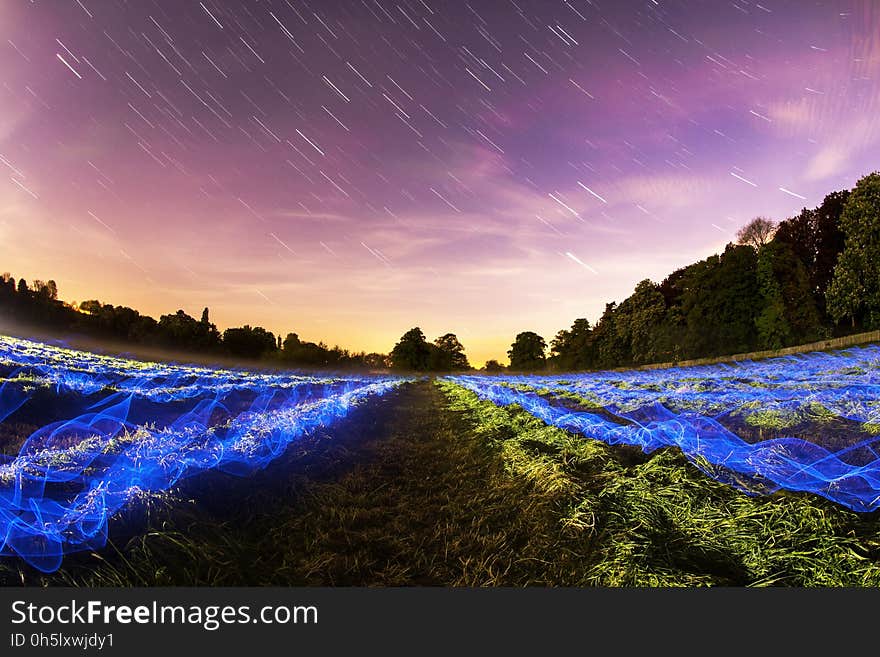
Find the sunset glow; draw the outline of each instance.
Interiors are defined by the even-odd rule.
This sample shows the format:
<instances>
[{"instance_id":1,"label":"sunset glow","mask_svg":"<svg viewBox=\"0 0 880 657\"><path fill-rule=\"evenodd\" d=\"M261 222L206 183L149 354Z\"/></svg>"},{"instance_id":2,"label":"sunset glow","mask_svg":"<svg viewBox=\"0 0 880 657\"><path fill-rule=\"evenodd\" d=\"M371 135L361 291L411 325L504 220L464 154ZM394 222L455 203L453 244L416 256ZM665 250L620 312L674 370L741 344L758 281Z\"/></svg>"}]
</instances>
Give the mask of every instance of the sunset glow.
<instances>
[{"instance_id":1,"label":"sunset glow","mask_svg":"<svg viewBox=\"0 0 880 657\"><path fill-rule=\"evenodd\" d=\"M27 279L55 278L65 301L92 299L133 307L156 317L182 308L196 317L206 305L220 329L246 323L358 350L388 352L402 332L419 325L429 338L456 332L473 364L504 356L516 332L532 329L548 339L579 316L595 321L608 301L623 299L642 278L662 279L668 272L719 251L756 214L782 220L878 168L880 145L880 5L869 0L805 3L794 0L722 2L574 0L341 2L56 2L13 0L0 3L0 268Z\"/></svg>"}]
</instances>

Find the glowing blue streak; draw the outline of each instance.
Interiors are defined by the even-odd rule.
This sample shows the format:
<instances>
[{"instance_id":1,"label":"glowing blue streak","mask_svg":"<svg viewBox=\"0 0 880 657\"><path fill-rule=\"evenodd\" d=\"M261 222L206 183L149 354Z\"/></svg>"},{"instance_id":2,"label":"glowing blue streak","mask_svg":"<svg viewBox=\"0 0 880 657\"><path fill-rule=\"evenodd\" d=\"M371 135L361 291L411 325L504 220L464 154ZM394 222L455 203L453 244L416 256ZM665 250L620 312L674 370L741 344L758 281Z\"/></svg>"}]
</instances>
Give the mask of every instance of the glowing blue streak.
<instances>
[{"instance_id":1,"label":"glowing blue streak","mask_svg":"<svg viewBox=\"0 0 880 657\"><path fill-rule=\"evenodd\" d=\"M447 379L498 405L516 405L550 425L611 444L636 445L648 453L663 447L676 447L707 474L751 494L774 492L779 489L815 493L858 512L872 511L880 507L880 435L874 435L880 428L880 347L870 346L845 352L808 354L760 361L685 368L545 376L455 376ZM779 437L750 444L721 423L770 412L796 419L791 424L819 425L830 418L863 424L851 430L848 444L823 447L821 438ZM567 409L562 398L546 399L546 395L573 393L597 406L596 412Z\"/></svg>"},{"instance_id":2,"label":"glowing blue streak","mask_svg":"<svg viewBox=\"0 0 880 657\"><path fill-rule=\"evenodd\" d=\"M78 416L45 425L28 436L16 457L0 456L0 555L17 555L42 572L51 572L60 567L64 553L104 546L109 519L135 497L170 489L182 479L207 470L219 470L242 476L266 466L299 437L345 416L356 404L382 395L406 381L397 377L318 377L285 372L255 373L180 365L145 363L69 350L0 336L0 374L7 373L0 390L0 421L20 409L37 394L61 397L84 410Z\"/></svg>"}]
</instances>

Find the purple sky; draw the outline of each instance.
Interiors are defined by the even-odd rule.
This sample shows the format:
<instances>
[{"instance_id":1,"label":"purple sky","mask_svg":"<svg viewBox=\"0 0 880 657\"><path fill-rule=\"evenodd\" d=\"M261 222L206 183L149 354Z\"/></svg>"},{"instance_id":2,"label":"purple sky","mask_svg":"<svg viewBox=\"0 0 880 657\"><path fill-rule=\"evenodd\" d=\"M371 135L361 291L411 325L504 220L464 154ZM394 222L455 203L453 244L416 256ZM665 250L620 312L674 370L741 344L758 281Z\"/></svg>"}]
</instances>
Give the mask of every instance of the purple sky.
<instances>
[{"instance_id":1,"label":"purple sky","mask_svg":"<svg viewBox=\"0 0 880 657\"><path fill-rule=\"evenodd\" d=\"M880 128L880 2L616 0L350 0L194 1L4 0L0 8L0 269L30 279L55 277L65 300L96 298L156 315L182 308L196 317L207 304L220 328L248 323L354 349L388 351L405 330L419 324L430 339L448 331L457 333L474 363L504 355L516 332L533 329L548 338L580 316L595 321L608 300L622 300L642 278L662 279L669 271L717 252L755 214L782 219L879 167Z\"/></svg>"}]
</instances>

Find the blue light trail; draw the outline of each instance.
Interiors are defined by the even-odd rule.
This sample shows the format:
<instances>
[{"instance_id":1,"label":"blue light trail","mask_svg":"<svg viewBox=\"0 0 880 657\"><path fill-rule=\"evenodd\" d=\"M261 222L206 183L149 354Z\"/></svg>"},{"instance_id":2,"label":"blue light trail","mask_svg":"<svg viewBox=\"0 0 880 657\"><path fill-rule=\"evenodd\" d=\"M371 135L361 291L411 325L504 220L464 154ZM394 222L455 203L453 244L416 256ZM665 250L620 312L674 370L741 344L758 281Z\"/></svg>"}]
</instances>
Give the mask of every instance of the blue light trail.
<instances>
[{"instance_id":1,"label":"blue light trail","mask_svg":"<svg viewBox=\"0 0 880 657\"><path fill-rule=\"evenodd\" d=\"M871 346L833 353L816 353L763 360L695 367L548 376L454 376L447 379L496 404L506 406L516 405L548 424L607 443L638 446L647 454L664 447L675 447L704 472L749 494L765 494L783 489L817 494L858 512L868 512L880 508L880 346Z\"/></svg>"},{"instance_id":2,"label":"blue light trail","mask_svg":"<svg viewBox=\"0 0 880 657\"><path fill-rule=\"evenodd\" d=\"M57 571L65 553L102 547L106 542L109 519L134 499L170 489L182 479L212 469L243 476L256 471L282 454L293 440L344 417L356 405L384 394L407 380L399 377L362 376L322 377L290 373L254 372L136 361L88 353L0 336L0 422L27 410L30 402L42 417L73 407L78 413L39 427L25 439L16 455L0 454L0 555L16 555L43 572Z\"/></svg>"}]
</instances>

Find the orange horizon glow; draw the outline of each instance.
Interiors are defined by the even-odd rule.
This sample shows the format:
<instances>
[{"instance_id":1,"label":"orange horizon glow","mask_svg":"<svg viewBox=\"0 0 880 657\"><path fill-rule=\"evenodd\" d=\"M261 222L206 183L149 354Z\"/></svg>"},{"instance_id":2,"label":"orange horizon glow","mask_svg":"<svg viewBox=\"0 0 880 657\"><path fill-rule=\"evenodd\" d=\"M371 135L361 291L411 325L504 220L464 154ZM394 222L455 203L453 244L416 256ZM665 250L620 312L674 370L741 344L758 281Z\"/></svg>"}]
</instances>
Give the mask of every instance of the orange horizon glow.
<instances>
[{"instance_id":1,"label":"orange horizon glow","mask_svg":"<svg viewBox=\"0 0 880 657\"><path fill-rule=\"evenodd\" d=\"M721 251L742 225L758 214L781 221L880 167L880 5L864 0L819 6L768 5L745 14L736 7L625 2L583 6L584 21L564 3L518 2L523 11L438 2L432 10L413 2L413 16L429 20L437 33L369 13L360 2L321 2L299 18L286 3L246 11L240 3L212 1L213 19L196 3L103 3L87 14L77 3L0 5L0 270L28 279L55 279L62 299L126 305L155 318L182 309L197 319L205 306L219 329L248 324L355 351L388 353L404 332L418 325L429 340L451 331L459 337L473 366L501 361L518 332L535 331L547 340L582 316L595 323L608 301L623 301L645 277L659 282L672 271ZM558 24L564 33L534 27ZM523 57L524 38L535 50Z\"/></svg>"}]
</instances>

